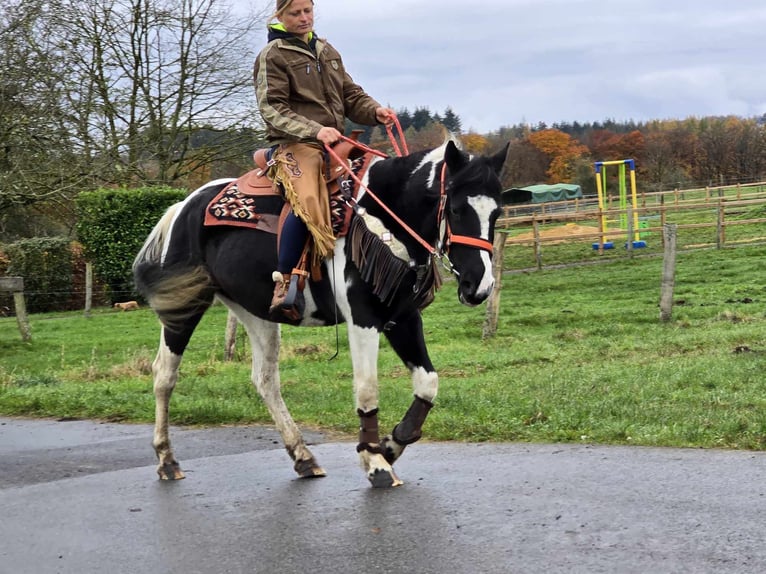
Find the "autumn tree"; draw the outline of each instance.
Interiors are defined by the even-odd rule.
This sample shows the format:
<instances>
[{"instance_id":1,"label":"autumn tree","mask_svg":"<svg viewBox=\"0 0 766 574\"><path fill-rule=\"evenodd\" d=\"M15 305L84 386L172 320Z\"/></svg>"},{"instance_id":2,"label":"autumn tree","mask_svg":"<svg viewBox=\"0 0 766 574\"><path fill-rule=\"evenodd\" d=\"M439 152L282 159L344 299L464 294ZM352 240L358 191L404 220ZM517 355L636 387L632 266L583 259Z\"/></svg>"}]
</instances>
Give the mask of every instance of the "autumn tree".
<instances>
[{"instance_id":1,"label":"autumn tree","mask_svg":"<svg viewBox=\"0 0 766 574\"><path fill-rule=\"evenodd\" d=\"M470 133L464 134L460 137L464 150L472 154L485 154L489 147L489 141L483 136L474 132L468 132Z\"/></svg>"},{"instance_id":2,"label":"autumn tree","mask_svg":"<svg viewBox=\"0 0 766 574\"><path fill-rule=\"evenodd\" d=\"M412 153L435 148L443 144L447 136L447 132L442 124L432 121L419 130L415 130L413 125L405 132L405 136L409 151Z\"/></svg>"},{"instance_id":3,"label":"autumn tree","mask_svg":"<svg viewBox=\"0 0 766 574\"><path fill-rule=\"evenodd\" d=\"M644 138L644 158L637 167L646 188L657 190L679 187L690 181L692 177L692 171L696 162L698 143L695 131L696 127L688 122L682 122L674 120L651 122L646 128Z\"/></svg>"},{"instance_id":4,"label":"autumn tree","mask_svg":"<svg viewBox=\"0 0 766 574\"><path fill-rule=\"evenodd\" d=\"M546 172L547 179L549 183L563 182L572 180L575 174L574 166L576 160L585 155L588 151L587 147L580 143L569 135L554 129L544 129L531 132L527 137L528 141L548 158L549 162Z\"/></svg>"},{"instance_id":5,"label":"autumn tree","mask_svg":"<svg viewBox=\"0 0 766 574\"><path fill-rule=\"evenodd\" d=\"M550 162L549 156L535 146L526 138L516 138L511 141L505 163L501 181L504 188L519 187L539 183L545 180L547 176L546 171Z\"/></svg>"}]
</instances>

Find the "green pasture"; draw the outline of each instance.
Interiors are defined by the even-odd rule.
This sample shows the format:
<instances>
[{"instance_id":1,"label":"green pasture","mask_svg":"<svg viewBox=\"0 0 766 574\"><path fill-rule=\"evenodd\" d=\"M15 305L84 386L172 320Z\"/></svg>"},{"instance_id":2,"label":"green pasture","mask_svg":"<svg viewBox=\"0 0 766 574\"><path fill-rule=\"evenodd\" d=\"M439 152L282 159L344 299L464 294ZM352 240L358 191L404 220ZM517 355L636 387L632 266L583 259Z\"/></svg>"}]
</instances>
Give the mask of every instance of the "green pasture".
<instances>
[{"instance_id":1,"label":"green pasture","mask_svg":"<svg viewBox=\"0 0 766 574\"><path fill-rule=\"evenodd\" d=\"M757 449L766 448L766 247L750 245L679 253L673 319L665 325L658 321L662 257L622 258L603 264L504 275L498 331L494 338L481 340L485 309L460 306L450 280L423 315L432 360L440 374L440 392L423 433L428 439L479 441L553 441ZM0 415L150 422L153 418L150 366L159 338L158 323L149 309L124 313L100 308L87 319L80 313L60 313L31 316L32 342L22 343L14 318L0 318ZM269 416L249 381L249 353L245 336L238 335L236 361L223 362L225 309L217 305L203 320L191 343L171 405L171 423L190 425L269 423ZM352 371L345 330L341 327L339 357L331 359L336 350L336 329L283 329L282 364L283 393L294 416L301 425L352 435L358 427L353 400ZM383 339L380 347L381 415L383 429L391 429L411 401L410 375Z\"/></svg>"}]
</instances>

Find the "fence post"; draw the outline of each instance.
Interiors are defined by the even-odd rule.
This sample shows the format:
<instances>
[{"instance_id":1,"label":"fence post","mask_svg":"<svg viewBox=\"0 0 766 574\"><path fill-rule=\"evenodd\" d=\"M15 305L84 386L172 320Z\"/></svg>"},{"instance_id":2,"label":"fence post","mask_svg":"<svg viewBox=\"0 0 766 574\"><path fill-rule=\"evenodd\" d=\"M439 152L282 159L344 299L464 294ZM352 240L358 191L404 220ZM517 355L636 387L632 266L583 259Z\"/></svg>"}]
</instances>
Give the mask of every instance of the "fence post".
<instances>
[{"instance_id":1,"label":"fence post","mask_svg":"<svg viewBox=\"0 0 766 574\"><path fill-rule=\"evenodd\" d=\"M236 336L238 321L236 316L229 309L228 313L225 334L225 338L224 361L232 361L235 354L236 340Z\"/></svg>"},{"instance_id":2,"label":"fence post","mask_svg":"<svg viewBox=\"0 0 766 574\"><path fill-rule=\"evenodd\" d=\"M670 321L672 314L674 285L675 281L676 251L677 224L664 224L663 229L664 249L663 266L661 284L660 309L660 321L665 322Z\"/></svg>"},{"instance_id":3,"label":"fence post","mask_svg":"<svg viewBox=\"0 0 766 574\"><path fill-rule=\"evenodd\" d=\"M719 198L718 206L717 221L717 249L721 249L725 243L725 217L724 206L722 198Z\"/></svg>"},{"instance_id":4,"label":"fence post","mask_svg":"<svg viewBox=\"0 0 766 574\"><path fill-rule=\"evenodd\" d=\"M628 206L626 210L627 222L627 238L626 247L629 258L633 258L634 253L633 250L633 236L634 232L633 223L633 211L632 207Z\"/></svg>"},{"instance_id":5,"label":"fence post","mask_svg":"<svg viewBox=\"0 0 766 574\"><path fill-rule=\"evenodd\" d=\"M92 303L93 281L93 268L91 262L86 262L85 267L85 296L84 315L87 319L91 315Z\"/></svg>"},{"instance_id":6,"label":"fence post","mask_svg":"<svg viewBox=\"0 0 766 574\"><path fill-rule=\"evenodd\" d=\"M0 291L11 292L13 296L15 313L19 330L23 341L27 341L31 340L31 330L25 304L23 277L18 277L13 276L9 277L0 277Z\"/></svg>"},{"instance_id":7,"label":"fence post","mask_svg":"<svg viewBox=\"0 0 766 574\"><path fill-rule=\"evenodd\" d=\"M504 251L505 244L508 233L505 231L499 231L495 233L493 248L493 265L494 287L487 301L487 309L483 329L482 338L486 339L495 335L497 330L502 282L502 278Z\"/></svg>"},{"instance_id":8,"label":"fence post","mask_svg":"<svg viewBox=\"0 0 766 574\"><path fill-rule=\"evenodd\" d=\"M533 221L533 231L534 239L536 264L537 270L542 270L542 255L541 240L539 228L539 223L536 218Z\"/></svg>"}]
</instances>

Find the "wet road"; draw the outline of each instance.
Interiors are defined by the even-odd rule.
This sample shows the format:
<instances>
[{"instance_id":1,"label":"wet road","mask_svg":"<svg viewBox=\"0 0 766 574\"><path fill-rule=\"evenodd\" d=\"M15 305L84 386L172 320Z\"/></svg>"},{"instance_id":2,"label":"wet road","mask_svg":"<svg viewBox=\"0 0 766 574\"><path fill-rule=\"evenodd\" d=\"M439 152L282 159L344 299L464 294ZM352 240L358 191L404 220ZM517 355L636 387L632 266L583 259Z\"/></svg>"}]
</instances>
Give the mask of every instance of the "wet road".
<instances>
[{"instance_id":1,"label":"wet road","mask_svg":"<svg viewBox=\"0 0 766 574\"><path fill-rule=\"evenodd\" d=\"M391 490L371 490L359 469L353 444L309 433L315 455L329 474L325 479L298 480L273 428L253 427L174 431L176 450L188 479L171 484L156 481L149 426L0 419L0 574L79 573L363 573L706 573L760 573L766 571L764 528L766 516L766 453L569 445L419 443L409 448L396 468L405 485Z\"/></svg>"}]
</instances>

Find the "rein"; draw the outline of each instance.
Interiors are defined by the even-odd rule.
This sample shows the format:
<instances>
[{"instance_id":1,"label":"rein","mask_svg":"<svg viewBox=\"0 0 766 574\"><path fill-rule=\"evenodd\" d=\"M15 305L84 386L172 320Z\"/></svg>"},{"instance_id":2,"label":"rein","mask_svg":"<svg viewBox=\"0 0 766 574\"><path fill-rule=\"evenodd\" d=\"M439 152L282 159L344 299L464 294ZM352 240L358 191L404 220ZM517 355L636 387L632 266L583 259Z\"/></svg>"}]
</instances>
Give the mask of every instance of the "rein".
<instances>
[{"instance_id":1,"label":"rein","mask_svg":"<svg viewBox=\"0 0 766 574\"><path fill-rule=\"evenodd\" d=\"M337 154L331 147L324 145L327 151L343 168L358 186L362 189L386 211L402 228L425 248L433 256L439 256L439 251L427 242L413 229L397 215L375 194L371 191L351 169ZM343 139L355 145L364 150L366 148L373 153L382 157L388 157L387 155L372 149L349 138L342 136Z\"/></svg>"},{"instance_id":2,"label":"rein","mask_svg":"<svg viewBox=\"0 0 766 574\"><path fill-rule=\"evenodd\" d=\"M424 239L392 210L371 190L361 180L330 146L325 144L326 151L337 161L356 184L363 190L404 230L421 245L425 248L432 258L441 260L444 267L455 275L459 275L452 265L449 259L449 249L452 244L464 245L493 253L493 243L487 240L469 236L452 234L448 218L445 217L446 196L446 162L442 167L440 181L440 194L439 207L437 213L437 229L441 229L441 223L445 222L445 236L443 241L437 241L437 245L433 246ZM388 155L350 138L341 135L341 139L364 151L383 158L388 158ZM403 157L394 135L391 127L387 124L386 129L392 144L398 157ZM397 118L393 118L399 132L405 154L408 153L402 130ZM357 205L357 211L364 209Z\"/></svg>"}]
</instances>

